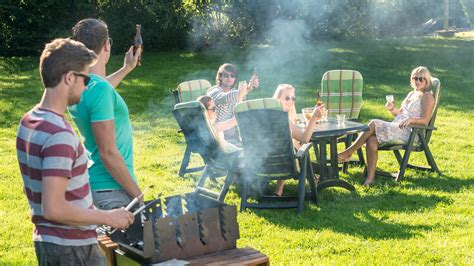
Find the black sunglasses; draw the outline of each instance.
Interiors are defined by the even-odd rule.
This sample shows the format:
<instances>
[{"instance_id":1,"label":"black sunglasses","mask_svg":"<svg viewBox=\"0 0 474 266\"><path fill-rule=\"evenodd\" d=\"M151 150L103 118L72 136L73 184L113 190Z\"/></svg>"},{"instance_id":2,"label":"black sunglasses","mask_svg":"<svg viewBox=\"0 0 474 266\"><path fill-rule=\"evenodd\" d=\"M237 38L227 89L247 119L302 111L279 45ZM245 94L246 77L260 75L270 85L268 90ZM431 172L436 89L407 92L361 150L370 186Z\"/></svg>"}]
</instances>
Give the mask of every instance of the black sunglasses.
<instances>
[{"instance_id":1,"label":"black sunglasses","mask_svg":"<svg viewBox=\"0 0 474 266\"><path fill-rule=\"evenodd\" d=\"M215 113L216 109L216 106L211 107L213 108L209 108L206 110L214 111Z\"/></svg>"},{"instance_id":2,"label":"black sunglasses","mask_svg":"<svg viewBox=\"0 0 474 266\"><path fill-rule=\"evenodd\" d=\"M235 78L235 75L231 73L229 73L231 74L227 73L223 72L225 73L221 73L221 76L225 78Z\"/></svg>"},{"instance_id":3,"label":"black sunglasses","mask_svg":"<svg viewBox=\"0 0 474 266\"><path fill-rule=\"evenodd\" d=\"M294 95L293 97L285 96L284 100L285 99L287 101L293 100L291 101L295 102L296 101L296 97Z\"/></svg>"},{"instance_id":4,"label":"black sunglasses","mask_svg":"<svg viewBox=\"0 0 474 266\"><path fill-rule=\"evenodd\" d=\"M426 78L422 77L414 77L412 78L414 81L418 81L421 82Z\"/></svg>"},{"instance_id":5,"label":"black sunglasses","mask_svg":"<svg viewBox=\"0 0 474 266\"><path fill-rule=\"evenodd\" d=\"M72 71L73 75L81 77L83 77L83 80L84 86L88 86L89 83L91 78L88 76L84 74L77 72L73 72Z\"/></svg>"}]
</instances>

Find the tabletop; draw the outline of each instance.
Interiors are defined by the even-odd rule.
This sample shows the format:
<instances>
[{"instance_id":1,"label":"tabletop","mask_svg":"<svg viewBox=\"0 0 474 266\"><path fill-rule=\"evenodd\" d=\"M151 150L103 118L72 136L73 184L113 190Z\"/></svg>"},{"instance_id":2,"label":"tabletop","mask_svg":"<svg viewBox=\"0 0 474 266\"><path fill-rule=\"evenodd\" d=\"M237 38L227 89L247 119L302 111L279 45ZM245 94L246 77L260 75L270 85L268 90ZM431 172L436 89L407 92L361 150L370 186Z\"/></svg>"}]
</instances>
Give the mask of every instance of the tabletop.
<instances>
[{"instance_id":1,"label":"tabletop","mask_svg":"<svg viewBox=\"0 0 474 266\"><path fill-rule=\"evenodd\" d=\"M364 131L368 131L369 129L368 125L357 122L351 121L346 120L344 125L338 125L336 119L332 118L328 118L328 121L317 124L314 130L313 134L311 138L313 140L321 138L331 137L335 137L350 133L352 133Z\"/></svg>"}]
</instances>

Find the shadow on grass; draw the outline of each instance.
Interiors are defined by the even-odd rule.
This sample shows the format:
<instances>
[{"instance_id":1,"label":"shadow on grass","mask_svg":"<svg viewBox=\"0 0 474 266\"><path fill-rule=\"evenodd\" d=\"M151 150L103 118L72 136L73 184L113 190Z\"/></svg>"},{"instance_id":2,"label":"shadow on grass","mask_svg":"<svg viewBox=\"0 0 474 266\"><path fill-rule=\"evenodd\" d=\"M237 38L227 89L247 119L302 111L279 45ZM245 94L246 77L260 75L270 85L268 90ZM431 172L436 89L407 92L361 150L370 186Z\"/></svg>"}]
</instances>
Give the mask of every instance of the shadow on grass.
<instances>
[{"instance_id":1,"label":"shadow on grass","mask_svg":"<svg viewBox=\"0 0 474 266\"><path fill-rule=\"evenodd\" d=\"M451 204L451 199L433 194L429 195L418 193L404 193L405 190L440 191L452 193L474 185L474 180L451 177L445 175L431 174L416 177L409 173L401 184L389 178L378 178L375 186L362 191L360 187L355 188L362 194L351 193L344 189L332 188L321 191L319 198L320 202L317 206L306 202L303 214L297 216L294 209L284 210L250 210L260 216L275 224L297 230L313 229L318 230L328 229L337 232L364 238L379 239L405 239L415 237L433 229L432 225L425 225L422 220L410 221L410 218L404 218L412 213L418 217L422 213L434 208L440 204ZM362 172L351 173L344 179L351 183L359 183L363 180ZM295 186L288 185L288 194L294 193ZM399 222L391 215L395 215L409 222Z\"/></svg>"},{"instance_id":2,"label":"shadow on grass","mask_svg":"<svg viewBox=\"0 0 474 266\"><path fill-rule=\"evenodd\" d=\"M396 191L390 190L380 194L361 196L356 193L350 193L336 189L330 189L322 192L319 205L319 210L305 203L305 209L302 215L297 216L294 210L255 210L256 214L263 217L272 223L287 227L296 230L305 230L309 229L320 230L328 229L332 231L364 238L377 239L408 239L422 234L422 232L433 230L432 226L420 224L414 225L395 221L390 218L390 213L404 213L408 214L418 212L421 210L430 209L441 203L448 203L449 199L437 196L414 195L410 195Z\"/></svg>"}]
</instances>

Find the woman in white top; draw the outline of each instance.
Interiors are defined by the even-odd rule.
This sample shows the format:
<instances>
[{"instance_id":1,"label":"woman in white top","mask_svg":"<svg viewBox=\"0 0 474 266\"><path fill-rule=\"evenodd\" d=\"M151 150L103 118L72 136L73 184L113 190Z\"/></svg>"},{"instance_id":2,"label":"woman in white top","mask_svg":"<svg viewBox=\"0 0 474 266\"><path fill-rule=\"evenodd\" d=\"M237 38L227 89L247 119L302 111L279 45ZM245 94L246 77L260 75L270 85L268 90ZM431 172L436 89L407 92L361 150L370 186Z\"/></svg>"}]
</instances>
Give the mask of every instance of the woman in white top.
<instances>
[{"instance_id":1,"label":"woman in white top","mask_svg":"<svg viewBox=\"0 0 474 266\"><path fill-rule=\"evenodd\" d=\"M362 147L365 142L366 145L367 169L367 180L363 183L366 187L374 182L376 167L378 156L378 146L385 143L394 141L401 142L407 142L410 134L410 129L406 126L414 124L423 125L428 125L435 103L435 99L431 90L431 82L432 78L429 71L426 67L420 66L412 70L410 77L410 84L413 89L402 102L400 108L395 108L394 102L387 102L385 108L396 118L391 122L376 119L371 121L368 125L370 130L360 135L356 141L348 148L338 155L339 162L344 162L349 160L353 152Z\"/></svg>"}]
</instances>

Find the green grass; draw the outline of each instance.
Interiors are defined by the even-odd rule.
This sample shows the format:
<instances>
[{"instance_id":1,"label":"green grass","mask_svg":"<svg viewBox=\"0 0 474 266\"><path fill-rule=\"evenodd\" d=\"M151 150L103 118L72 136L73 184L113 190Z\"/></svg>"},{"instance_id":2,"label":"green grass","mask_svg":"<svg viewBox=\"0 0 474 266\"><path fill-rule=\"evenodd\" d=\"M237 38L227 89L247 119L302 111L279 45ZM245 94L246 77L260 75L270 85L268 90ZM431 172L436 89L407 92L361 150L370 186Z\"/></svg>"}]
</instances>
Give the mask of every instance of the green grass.
<instances>
[{"instance_id":1,"label":"green grass","mask_svg":"<svg viewBox=\"0 0 474 266\"><path fill-rule=\"evenodd\" d=\"M193 191L198 174L180 178L176 175L185 146L183 137L177 133L177 126L171 114L174 101L169 92L181 81L193 78L204 78L212 81L218 65L229 60L239 66L241 78L248 78L255 64L261 79L261 88L250 97L270 97L279 82L291 83L297 88L298 109L312 104L322 75L326 70L342 68L359 70L364 78L364 105L361 117L366 122L372 118L390 119L383 107L385 94L394 94L398 104L409 91L408 80L411 69L419 65L426 65L443 85L440 107L431 146L436 161L441 171L442 175L409 170L401 184L382 177L378 178L374 187L368 189L362 188L362 167L353 167L341 177L356 185L357 194L334 188L324 191L319 205L306 202L303 214L297 216L294 210L250 210L238 214L241 236L238 247L251 246L268 255L273 264L433 264L474 264L473 216L474 204L473 178L474 146L474 88L474 41L459 39L411 38L406 39L336 43L321 42L303 50L277 50L270 47L257 47L247 50L218 51L203 53L179 52L145 53L143 65L128 76L118 89L129 106L134 130L136 174L142 186L155 184L154 193L163 192L164 196ZM40 100L42 90L37 70L38 58L0 58L0 264L35 264L35 259L31 236L32 230L27 202L22 190L22 183L15 155L15 135L18 121L24 113ZM381 153L379 167L383 169L396 170L396 162L391 153ZM234 187L226 198L226 203L238 205L240 201ZM114 56L111 60L109 70L117 69L122 63L122 56ZM424 164L424 158L416 153L412 160ZM199 158L193 157L193 164L200 164ZM294 190L294 185L289 184L288 191ZM292 59L281 58L282 53Z\"/></svg>"}]
</instances>

